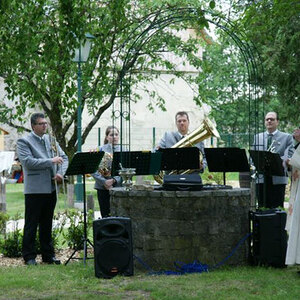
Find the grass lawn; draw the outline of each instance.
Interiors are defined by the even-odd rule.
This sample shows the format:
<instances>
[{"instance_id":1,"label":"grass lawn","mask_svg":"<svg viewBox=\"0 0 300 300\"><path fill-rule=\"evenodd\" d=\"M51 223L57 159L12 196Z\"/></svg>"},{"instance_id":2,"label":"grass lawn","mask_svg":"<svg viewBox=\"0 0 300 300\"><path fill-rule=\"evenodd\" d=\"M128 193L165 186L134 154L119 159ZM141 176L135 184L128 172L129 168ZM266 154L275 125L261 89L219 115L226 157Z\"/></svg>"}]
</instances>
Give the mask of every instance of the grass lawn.
<instances>
[{"instance_id":1,"label":"grass lawn","mask_svg":"<svg viewBox=\"0 0 300 300\"><path fill-rule=\"evenodd\" d=\"M94 277L94 260L88 260L85 266L82 261L72 261L66 266L40 265L31 267L25 266L2 266L0 257L1 270L0 275L0 299L102 299L265 299L300 299L300 277L297 273L297 267L284 268L280 269L276 268L256 266L246 266L230 267L225 265L218 269L207 273L188 274L179 276L155 275L148 275L142 266L135 270L134 276L129 277L117 276L111 280ZM24 213L23 184L9 184L7 188L7 211L11 217L17 213ZM87 183L87 193L93 193L96 209L98 209L93 183ZM64 200L65 196L60 194L56 210L65 210Z\"/></svg>"},{"instance_id":2,"label":"grass lawn","mask_svg":"<svg viewBox=\"0 0 300 300\"><path fill-rule=\"evenodd\" d=\"M24 216L24 210L25 206L24 203L23 184L7 184L6 186L6 190L7 214L11 217L15 216L17 213L21 215L22 219ZM92 193L95 204L95 210L99 210L97 198L96 190L93 189L94 183L92 182L87 182L86 185L86 194L88 195ZM61 192L59 194L59 198L57 203L55 211L57 212L59 211L63 211L67 208L66 206L67 196Z\"/></svg>"},{"instance_id":3,"label":"grass lawn","mask_svg":"<svg viewBox=\"0 0 300 300\"><path fill-rule=\"evenodd\" d=\"M0 299L265 299L299 299L299 285L300 277L296 272L295 268L276 269L263 267L224 267L209 273L190 274L178 276L157 275L151 276L141 271L136 271L134 276L129 277L117 276L110 280L95 277L93 262L89 260L87 266L80 262L72 262L65 266L40 265L31 267L24 266L16 267L3 267L0 276Z\"/></svg>"}]
</instances>

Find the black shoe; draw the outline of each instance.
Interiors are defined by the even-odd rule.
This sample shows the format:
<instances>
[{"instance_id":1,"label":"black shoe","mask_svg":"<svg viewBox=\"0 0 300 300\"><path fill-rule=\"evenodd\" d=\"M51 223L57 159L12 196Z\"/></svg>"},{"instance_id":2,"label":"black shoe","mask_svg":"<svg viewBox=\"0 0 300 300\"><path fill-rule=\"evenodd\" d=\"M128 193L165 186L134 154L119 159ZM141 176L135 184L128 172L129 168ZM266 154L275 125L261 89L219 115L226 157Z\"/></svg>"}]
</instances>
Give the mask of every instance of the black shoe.
<instances>
[{"instance_id":1,"label":"black shoe","mask_svg":"<svg viewBox=\"0 0 300 300\"><path fill-rule=\"evenodd\" d=\"M26 263L24 264L29 265L37 265L37 263L35 259L30 259L24 262Z\"/></svg>"},{"instance_id":2,"label":"black shoe","mask_svg":"<svg viewBox=\"0 0 300 300\"><path fill-rule=\"evenodd\" d=\"M61 263L62 262L54 257L52 257L48 259L44 259L43 262L49 264L53 264L60 265Z\"/></svg>"}]
</instances>

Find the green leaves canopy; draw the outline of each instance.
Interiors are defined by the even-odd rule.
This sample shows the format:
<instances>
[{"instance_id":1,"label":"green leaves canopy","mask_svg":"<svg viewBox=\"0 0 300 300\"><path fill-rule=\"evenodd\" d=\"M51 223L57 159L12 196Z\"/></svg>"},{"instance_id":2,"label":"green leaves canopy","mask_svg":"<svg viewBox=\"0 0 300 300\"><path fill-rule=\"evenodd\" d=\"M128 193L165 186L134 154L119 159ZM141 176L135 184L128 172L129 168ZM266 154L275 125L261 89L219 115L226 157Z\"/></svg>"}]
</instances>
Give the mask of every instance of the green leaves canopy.
<instances>
[{"instance_id":1,"label":"green leaves canopy","mask_svg":"<svg viewBox=\"0 0 300 300\"><path fill-rule=\"evenodd\" d=\"M77 86L76 82L77 66L71 60L79 40L83 38L85 33L89 32L96 36L88 62L82 65L82 84L83 90L82 105L90 114L89 122L82 132L82 143L105 110L109 108L117 96L121 79L126 80L126 75L131 71L131 84L144 80L151 80L149 73L144 75L133 70L145 70L160 66L171 70L174 66L160 54L170 50L181 56L189 52L186 60L197 61L193 54L193 47L185 45L183 41L174 35L178 26L182 28L189 26L187 20L170 26L174 31L157 31L155 36L136 47L130 43L144 31L156 29L153 25L163 14L164 8L173 8L194 5L199 8L198 26L205 26L206 22L201 13L199 1L146 1L113 0L107 1L83 0L78 1L68 0L30 0L24 1L12 0L1 2L0 11L0 42L2 46L0 53L0 76L4 78L8 101L1 101L0 108L0 122L22 129L23 123L28 120L28 108L43 110L48 116L57 139L68 154L74 153L77 136L76 128L77 118ZM204 2L208 5L214 6L214 1ZM158 98L158 105L163 106L162 100ZM128 56L128 47L132 47Z\"/></svg>"}]
</instances>

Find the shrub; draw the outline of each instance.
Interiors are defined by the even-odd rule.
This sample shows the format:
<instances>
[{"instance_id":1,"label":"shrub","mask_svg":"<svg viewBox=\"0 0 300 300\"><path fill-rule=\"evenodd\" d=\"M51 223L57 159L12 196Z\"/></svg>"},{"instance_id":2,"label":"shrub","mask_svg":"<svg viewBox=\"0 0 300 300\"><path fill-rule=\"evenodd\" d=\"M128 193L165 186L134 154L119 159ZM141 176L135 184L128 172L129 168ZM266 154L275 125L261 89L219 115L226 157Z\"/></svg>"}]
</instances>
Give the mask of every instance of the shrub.
<instances>
[{"instance_id":1,"label":"shrub","mask_svg":"<svg viewBox=\"0 0 300 300\"><path fill-rule=\"evenodd\" d=\"M67 243L68 247L72 249L82 250L83 246L82 242L84 233L84 216L80 211L74 210L68 210L70 211L65 211L65 213L68 223L69 221L69 226L67 231L63 232L63 236L65 239L64 243ZM87 217L87 234L91 228L93 217L93 211L89 210Z\"/></svg>"},{"instance_id":2,"label":"shrub","mask_svg":"<svg viewBox=\"0 0 300 300\"><path fill-rule=\"evenodd\" d=\"M23 236L21 231L18 227L18 221L21 217L20 214L16 214L11 220L15 222L14 223L13 231L5 234L4 238L1 242L0 245L0 249L4 256L11 257L18 257L22 256L22 240Z\"/></svg>"},{"instance_id":3,"label":"shrub","mask_svg":"<svg viewBox=\"0 0 300 300\"><path fill-rule=\"evenodd\" d=\"M20 229L17 229L7 234L5 239L2 241L1 242L0 247L2 252L4 256L9 257L18 257L22 256L22 240L23 236Z\"/></svg>"},{"instance_id":4,"label":"shrub","mask_svg":"<svg viewBox=\"0 0 300 300\"><path fill-rule=\"evenodd\" d=\"M9 215L4 212L0 212L0 234L1 234L5 235L6 229L6 223L9 219Z\"/></svg>"}]
</instances>

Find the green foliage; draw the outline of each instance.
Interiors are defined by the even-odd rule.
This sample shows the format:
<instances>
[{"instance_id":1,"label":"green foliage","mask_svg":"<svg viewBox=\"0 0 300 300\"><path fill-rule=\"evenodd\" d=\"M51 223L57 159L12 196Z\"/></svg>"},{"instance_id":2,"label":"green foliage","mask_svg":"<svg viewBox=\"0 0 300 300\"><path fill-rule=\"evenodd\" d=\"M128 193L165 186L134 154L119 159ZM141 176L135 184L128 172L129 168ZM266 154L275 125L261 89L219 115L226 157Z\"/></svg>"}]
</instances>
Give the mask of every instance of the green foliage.
<instances>
[{"instance_id":1,"label":"green foliage","mask_svg":"<svg viewBox=\"0 0 300 300\"><path fill-rule=\"evenodd\" d=\"M202 175L201 173L201 177L202 179L204 184L223 184L223 173L219 172L209 172L207 167Z\"/></svg>"},{"instance_id":2,"label":"green foliage","mask_svg":"<svg viewBox=\"0 0 300 300\"><path fill-rule=\"evenodd\" d=\"M194 101L201 103L201 101L208 103L211 107L211 116L215 119L217 126L218 132L234 135L235 139L235 146L244 147L248 147L249 143L249 139L243 135L251 129L249 125L250 101L248 92L249 88L247 66L240 51L235 43L221 30L216 30L218 41L204 46L204 58L201 64L202 72L199 73L196 79L198 87L198 94ZM254 125L252 121L250 125Z\"/></svg>"},{"instance_id":3,"label":"green foliage","mask_svg":"<svg viewBox=\"0 0 300 300\"><path fill-rule=\"evenodd\" d=\"M65 243L72 249L76 249L78 246L78 251L83 249L82 239L84 234L84 216L80 211L74 210L69 210L64 213L68 221L68 229L62 233L65 240L64 243ZM93 217L93 212L89 210L87 217L87 234L90 230L92 225Z\"/></svg>"},{"instance_id":4,"label":"green foliage","mask_svg":"<svg viewBox=\"0 0 300 300\"><path fill-rule=\"evenodd\" d=\"M266 111L275 110L280 111L281 119L298 127L300 120L299 110L294 108L299 107L300 101L299 97L300 93L300 77L299 73L300 65L300 49L299 45L300 35L300 1L277 1L262 0L260 1L243 1L247 4L242 6L237 5L235 8L242 15L238 22L240 26L245 32L248 39L253 43L260 53L264 70L264 83L268 92L268 100L278 100L278 103L268 102Z\"/></svg>"},{"instance_id":5,"label":"green foliage","mask_svg":"<svg viewBox=\"0 0 300 300\"><path fill-rule=\"evenodd\" d=\"M14 231L7 234L5 239L1 241L0 246L0 251L4 256L9 257L21 257L22 255L22 240L23 236L21 230L19 229L14 230Z\"/></svg>"},{"instance_id":6,"label":"green foliage","mask_svg":"<svg viewBox=\"0 0 300 300\"><path fill-rule=\"evenodd\" d=\"M18 227L18 221L20 218L20 214L17 214L10 220L14 222L14 227L12 231L5 234L4 233L4 237L0 242L0 251L4 256L9 257L18 257L22 256L22 240L23 236L22 232Z\"/></svg>"},{"instance_id":7,"label":"green foliage","mask_svg":"<svg viewBox=\"0 0 300 300\"><path fill-rule=\"evenodd\" d=\"M89 119L82 133L82 145L92 128L106 109L110 107L118 95L121 81L124 85L123 92L127 94L132 86L142 81L147 83L157 76L154 72L147 71L161 68L174 71L174 66L163 54L171 51L191 64L200 64L194 52L196 48L192 40L184 41L176 34L180 28L188 28L192 25L202 28L207 25L201 7L214 7L215 1L178 0L166 1L146 1L114 0L103 2L86 0L74 1L26 0L28 1L5 1L1 7L0 22L0 42L2 46L0 54L0 75L5 80L7 97L11 102L0 101L0 121L23 130L28 118L29 108L42 109L50 119L53 132L63 149L70 155L74 154L77 137L76 127L77 123L77 66L71 59L80 39L83 39L85 33L89 32L96 36L88 62L81 64L82 72L82 106L89 114ZM152 104L164 109L164 101L158 94ZM192 6L198 9L190 16L188 10L178 10ZM130 101L138 100L139 95L132 93ZM167 9L171 8L171 19ZM181 76L178 71L177 76Z\"/></svg>"},{"instance_id":8,"label":"green foliage","mask_svg":"<svg viewBox=\"0 0 300 300\"><path fill-rule=\"evenodd\" d=\"M7 213L0 211L0 234L3 233L5 233L6 227L6 223L9 219L9 215Z\"/></svg>"}]
</instances>

